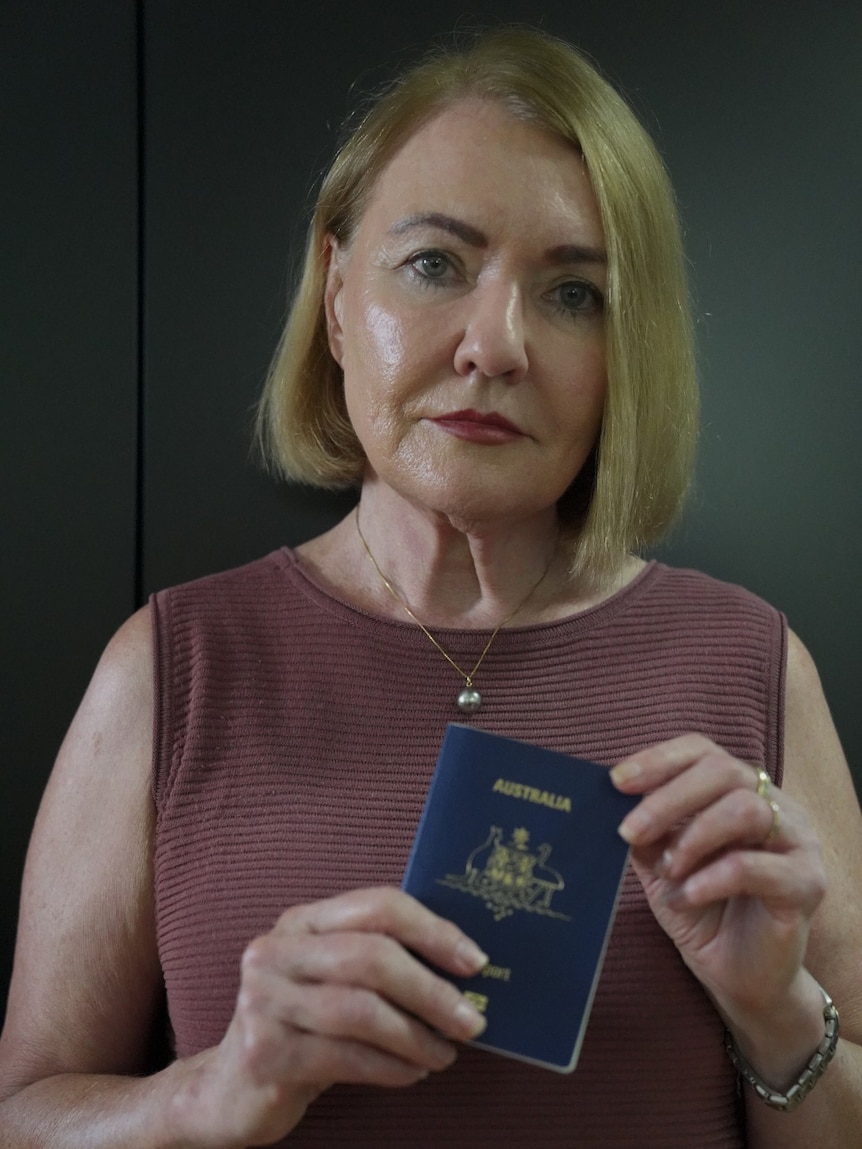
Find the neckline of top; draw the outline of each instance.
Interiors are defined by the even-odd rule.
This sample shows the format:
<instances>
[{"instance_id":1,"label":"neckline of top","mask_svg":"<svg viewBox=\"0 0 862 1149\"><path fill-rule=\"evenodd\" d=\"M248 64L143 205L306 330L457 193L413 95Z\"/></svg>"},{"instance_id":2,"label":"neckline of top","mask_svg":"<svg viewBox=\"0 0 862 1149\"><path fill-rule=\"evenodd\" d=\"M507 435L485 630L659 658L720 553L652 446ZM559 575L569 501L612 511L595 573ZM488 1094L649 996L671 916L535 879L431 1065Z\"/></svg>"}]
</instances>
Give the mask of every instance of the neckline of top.
<instances>
[{"instance_id":1,"label":"neckline of top","mask_svg":"<svg viewBox=\"0 0 862 1149\"><path fill-rule=\"evenodd\" d=\"M639 572L626 584L601 601L564 617L535 623L507 626L501 630L494 643L499 644L506 636L538 634L559 628L583 628L605 620L626 608L646 590L668 567L656 560L649 560ZM290 547L285 546L275 553L287 573L292 573L308 596L324 608L358 622L362 620L381 626L395 627L401 630L418 631L418 625L406 617L402 620L375 613L348 600L320 581L299 559ZM494 627L476 628L433 627L435 634L473 637L490 634Z\"/></svg>"}]
</instances>

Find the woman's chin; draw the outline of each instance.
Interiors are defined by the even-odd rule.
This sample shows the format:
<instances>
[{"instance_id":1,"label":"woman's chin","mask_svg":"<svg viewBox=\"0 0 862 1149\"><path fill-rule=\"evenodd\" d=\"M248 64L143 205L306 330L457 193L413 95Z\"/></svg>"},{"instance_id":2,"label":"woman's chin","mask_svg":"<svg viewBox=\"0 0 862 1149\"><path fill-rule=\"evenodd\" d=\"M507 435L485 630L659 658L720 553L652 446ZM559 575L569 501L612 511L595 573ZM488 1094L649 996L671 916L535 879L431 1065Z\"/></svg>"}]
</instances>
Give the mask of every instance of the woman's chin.
<instances>
[{"instance_id":1,"label":"woman's chin","mask_svg":"<svg viewBox=\"0 0 862 1149\"><path fill-rule=\"evenodd\" d=\"M437 484L412 485L412 489L394 489L395 493L418 510L444 517L458 528L466 531L497 526L511 530L516 523L532 520L547 521L549 527L556 527L556 500L527 499L523 490L514 490L511 480L504 484L484 484L473 477L461 482L453 482L451 478Z\"/></svg>"}]
</instances>

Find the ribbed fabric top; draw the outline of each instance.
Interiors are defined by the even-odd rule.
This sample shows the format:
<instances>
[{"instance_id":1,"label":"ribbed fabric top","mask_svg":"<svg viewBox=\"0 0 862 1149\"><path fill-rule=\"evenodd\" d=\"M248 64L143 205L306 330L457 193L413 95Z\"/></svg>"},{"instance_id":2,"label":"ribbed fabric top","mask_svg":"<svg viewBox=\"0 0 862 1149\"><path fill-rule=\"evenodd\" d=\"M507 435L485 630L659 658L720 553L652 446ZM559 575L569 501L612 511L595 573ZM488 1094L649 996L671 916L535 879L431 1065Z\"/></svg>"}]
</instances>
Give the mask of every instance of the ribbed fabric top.
<instances>
[{"instance_id":1,"label":"ribbed fabric top","mask_svg":"<svg viewBox=\"0 0 862 1149\"><path fill-rule=\"evenodd\" d=\"M290 906L368 885L400 883L446 723L467 720L485 729L609 764L649 744L694 729L747 760L761 763L781 782L785 625L780 614L745 590L652 562L628 586L602 604L562 621L500 631L477 677L484 706L469 720L454 705L462 681L415 625L368 615L317 586L286 549L244 567L154 595L156 718L154 789L157 804L156 883L158 939L177 1056L189 1055L220 1042L233 1012L242 949ZM636 878L628 873L578 1068L568 1077L466 1047L453 1068L405 1091L336 1086L320 1097L285 1145L364 1148L529 1145L538 1149L578 1146L612 1149L724 1149L743 1146L732 1070L723 1051L721 1021L651 914ZM456 660L471 666L490 633L440 630L440 639Z\"/></svg>"}]
</instances>

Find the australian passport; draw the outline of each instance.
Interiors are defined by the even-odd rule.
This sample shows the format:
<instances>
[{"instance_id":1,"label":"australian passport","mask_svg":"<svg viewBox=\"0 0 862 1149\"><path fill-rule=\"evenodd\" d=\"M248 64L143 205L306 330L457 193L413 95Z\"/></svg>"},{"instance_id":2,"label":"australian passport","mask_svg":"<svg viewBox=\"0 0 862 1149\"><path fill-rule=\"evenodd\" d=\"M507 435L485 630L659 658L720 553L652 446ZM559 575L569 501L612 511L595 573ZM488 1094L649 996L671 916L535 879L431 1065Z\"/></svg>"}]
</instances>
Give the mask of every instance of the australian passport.
<instances>
[{"instance_id":1,"label":"australian passport","mask_svg":"<svg viewBox=\"0 0 862 1149\"><path fill-rule=\"evenodd\" d=\"M611 929L629 850L616 828L637 800L614 789L606 766L462 725L448 725L401 887L435 912L454 921L489 954L489 963L477 977L453 980L486 1017L487 1027L475 1045L562 1072L571 1072L576 1066Z\"/></svg>"}]
</instances>

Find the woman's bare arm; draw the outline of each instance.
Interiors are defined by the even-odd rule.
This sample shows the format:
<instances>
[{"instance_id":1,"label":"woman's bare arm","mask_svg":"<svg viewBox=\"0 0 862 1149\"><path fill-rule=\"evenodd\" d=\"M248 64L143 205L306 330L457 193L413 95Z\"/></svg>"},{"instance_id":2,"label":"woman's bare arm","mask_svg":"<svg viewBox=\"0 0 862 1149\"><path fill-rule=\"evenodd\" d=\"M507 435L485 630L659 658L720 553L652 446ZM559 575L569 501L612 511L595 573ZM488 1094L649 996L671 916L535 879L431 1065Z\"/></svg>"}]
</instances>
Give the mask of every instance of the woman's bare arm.
<instances>
[{"instance_id":1,"label":"woman's bare arm","mask_svg":"<svg viewBox=\"0 0 862 1149\"><path fill-rule=\"evenodd\" d=\"M753 1149L829 1149L862 1145L862 905L858 889L862 867L862 819L853 786L811 659L798 639L791 634L787 669L784 783L774 796L780 811L779 823L759 790L755 770L700 735L687 735L645 750L615 768L611 775L622 790L646 795L621 826L634 847L632 858L656 917L722 1013L740 1051L762 1080L781 1093L795 1082L825 1035L822 998L815 977L828 989L841 1013L841 1037L835 1059L804 1103L787 1114L768 1107L745 1086L748 1140Z\"/></svg>"},{"instance_id":2,"label":"woman's bare arm","mask_svg":"<svg viewBox=\"0 0 862 1149\"><path fill-rule=\"evenodd\" d=\"M862 814L813 661L801 642L791 633L787 668L784 792L796 798L807 811L820 842L827 874L827 891L812 921L805 966L832 995L840 1015L841 1037L834 1060L815 1089L797 1109L786 1115L767 1108L746 1086L746 1105L751 1149L834 1149L838 1146L862 1146L862 890ZM811 1047L801 1052L802 1064L815 1051ZM822 1037L823 1023L820 1019L818 1033Z\"/></svg>"},{"instance_id":3,"label":"woman's bare arm","mask_svg":"<svg viewBox=\"0 0 862 1149\"><path fill-rule=\"evenodd\" d=\"M0 1042L0 1145L24 1149L231 1149L277 1141L292 1129L316 1096L336 1080L402 1086L450 1065L456 1054L450 1039L474 1037L484 1022L449 982L435 975L414 954L454 974L475 974L485 957L462 933L396 889L365 890L286 911L267 935L251 941L243 959L236 1013L220 1045L145 1077L153 1022L159 1015L162 984L155 937L152 858L155 815L150 785L152 738L152 657L149 612L143 609L122 628L106 650L58 757L34 830L25 873L18 942L6 1024Z\"/></svg>"},{"instance_id":4,"label":"woman's bare arm","mask_svg":"<svg viewBox=\"0 0 862 1149\"><path fill-rule=\"evenodd\" d=\"M152 842L154 815L150 786L152 735L152 665L149 611L145 609L131 618L109 644L60 751L36 821L25 870L15 962L5 1025L0 1043L0 1141L18 1146L62 1144L60 1132L70 1131L69 1145L85 1143L70 1133L82 1108L90 1107L95 1095L144 1095L153 1088L140 1080L108 1081L92 1075L133 1075L143 1072L161 990L153 911ZM119 1127L108 1119L101 1133L88 1122L87 1145L140 1145L127 1121Z\"/></svg>"}]
</instances>

